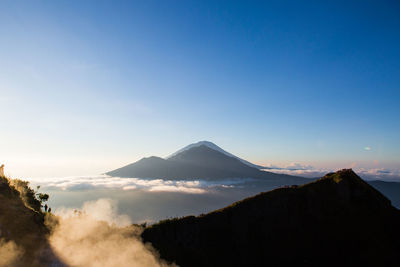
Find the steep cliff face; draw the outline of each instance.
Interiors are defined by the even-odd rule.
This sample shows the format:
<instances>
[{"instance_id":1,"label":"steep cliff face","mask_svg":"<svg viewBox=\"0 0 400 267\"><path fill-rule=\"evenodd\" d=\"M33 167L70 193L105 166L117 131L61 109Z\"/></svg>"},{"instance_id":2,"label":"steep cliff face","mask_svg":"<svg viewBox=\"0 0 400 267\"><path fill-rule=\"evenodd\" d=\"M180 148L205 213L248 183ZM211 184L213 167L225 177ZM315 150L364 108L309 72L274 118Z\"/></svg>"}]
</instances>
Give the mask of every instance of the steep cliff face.
<instances>
[{"instance_id":1,"label":"steep cliff face","mask_svg":"<svg viewBox=\"0 0 400 267\"><path fill-rule=\"evenodd\" d=\"M276 189L236 203L230 206L199 217L189 217L164 221L146 229L142 235L144 241L151 242L164 258L182 266L340 266L352 264L356 266L400 266L398 252L400 248L400 211L394 208L386 197L366 183L351 170L342 170L305 185Z\"/></svg>"},{"instance_id":2,"label":"steep cliff face","mask_svg":"<svg viewBox=\"0 0 400 267\"><path fill-rule=\"evenodd\" d=\"M4 177L0 177L0 253L0 257L8 257L3 261L0 260L0 265L7 266L46 266L55 261L53 254L47 241L47 235L49 231L44 223L45 216L40 210L40 203L32 195L29 187L21 181L13 181ZM22 191L27 189L29 192Z\"/></svg>"}]
</instances>

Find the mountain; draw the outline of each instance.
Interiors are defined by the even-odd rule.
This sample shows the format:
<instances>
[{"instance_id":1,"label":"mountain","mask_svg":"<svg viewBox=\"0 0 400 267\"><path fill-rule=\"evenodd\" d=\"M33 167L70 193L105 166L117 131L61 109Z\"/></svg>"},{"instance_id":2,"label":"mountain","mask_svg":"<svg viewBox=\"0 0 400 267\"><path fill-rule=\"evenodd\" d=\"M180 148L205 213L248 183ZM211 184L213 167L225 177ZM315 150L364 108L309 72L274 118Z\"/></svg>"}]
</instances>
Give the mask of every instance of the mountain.
<instances>
[{"instance_id":1,"label":"mountain","mask_svg":"<svg viewBox=\"0 0 400 267\"><path fill-rule=\"evenodd\" d=\"M143 241L152 243L164 259L174 262L183 267L188 266L400 266L400 259L398 253L400 246L400 211L393 207L387 198L360 178L351 170L343 170L327 175L320 179L304 185L281 188L246 199L220 210L196 217L192 216L162 221L145 229L142 235Z\"/></svg>"},{"instance_id":2,"label":"mountain","mask_svg":"<svg viewBox=\"0 0 400 267\"><path fill-rule=\"evenodd\" d=\"M106 173L107 175L119 177L154 178L161 179L194 179L215 180L233 178L262 178L284 182L287 180L290 184L293 179L295 183L303 183L309 180L303 178L263 171L249 166L245 164L238 159L227 155L211 148L205 145L200 145L189 148L171 156L166 159L155 157L144 158L134 163L118 169Z\"/></svg>"},{"instance_id":3,"label":"mountain","mask_svg":"<svg viewBox=\"0 0 400 267\"><path fill-rule=\"evenodd\" d=\"M259 169L269 169L266 167L262 166L251 163L232 154L224 150L215 144L209 141L199 141L199 142L191 144L177 151L171 155L165 158L167 159L175 156L179 154L184 151L188 150L194 147L202 146L203 145L220 152L226 155L237 159L243 163L251 167Z\"/></svg>"}]
</instances>

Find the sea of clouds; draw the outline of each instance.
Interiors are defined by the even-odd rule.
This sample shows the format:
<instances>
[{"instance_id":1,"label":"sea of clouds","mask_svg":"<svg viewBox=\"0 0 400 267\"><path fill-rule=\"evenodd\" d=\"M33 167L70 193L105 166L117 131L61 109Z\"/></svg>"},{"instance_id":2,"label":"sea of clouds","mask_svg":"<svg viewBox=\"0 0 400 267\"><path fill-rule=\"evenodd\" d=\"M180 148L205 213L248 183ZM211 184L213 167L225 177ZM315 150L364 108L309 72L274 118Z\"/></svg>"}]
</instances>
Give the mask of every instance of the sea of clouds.
<instances>
[{"instance_id":1,"label":"sea of clouds","mask_svg":"<svg viewBox=\"0 0 400 267\"><path fill-rule=\"evenodd\" d=\"M113 177L106 175L94 175L92 176L80 176L57 178L34 178L29 180L34 186L39 184L42 188L51 189L58 189L71 191L78 190L101 189L114 189L131 190L138 189L153 192L177 192L195 194L200 194L205 193L207 189L219 187L232 187L250 182L254 180L250 178L244 179L227 179L216 182L212 181L196 180L192 181L178 180L148 179L134 178L127 178Z\"/></svg>"},{"instance_id":2,"label":"sea of clouds","mask_svg":"<svg viewBox=\"0 0 400 267\"><path fill-rule=\"evenodd\" d=\"M321 177L328 173L337 171L337 169L327 168L319 168L309 165L305 165L298 163L292 163L285 166L280 166L270 165L266 171L305 177L310 178L316 178ZM393 181L400 182L400 169L376 168L360 168L354 167L353 170L361 177L366 180L372 180Z\"/></svg>"},{"instance_id":3,"label":"sea of clouds","mask_svg":"<svg viewBox=\"0 0 400 267\"><path fill-rule=\"evenodd\" d=\"M251 178L241 179L227 179L219 181L193 180L194 181L176 180L150 179L113 177L106 175L92 175L90 176L77 176L57 178L33 178L29 180L33 186L39 185L43 188L50 189L74 191L96 189L108 189L135 190L142 190L150 192L172 192L194 194L203 194L214 188L231 188L243 185L249 184L256 179ZM316 178L324 176L327 173L336 171L336 169L322 168L318 168L308 165L304 165L297 163L293 163L286 166L270 166L265 170L271 172L301 176L309 178ZM400 169L368 168L354 168L354 171L365 180L372 180L395 181L400 182Z\"/></svg>"}]
</instances>

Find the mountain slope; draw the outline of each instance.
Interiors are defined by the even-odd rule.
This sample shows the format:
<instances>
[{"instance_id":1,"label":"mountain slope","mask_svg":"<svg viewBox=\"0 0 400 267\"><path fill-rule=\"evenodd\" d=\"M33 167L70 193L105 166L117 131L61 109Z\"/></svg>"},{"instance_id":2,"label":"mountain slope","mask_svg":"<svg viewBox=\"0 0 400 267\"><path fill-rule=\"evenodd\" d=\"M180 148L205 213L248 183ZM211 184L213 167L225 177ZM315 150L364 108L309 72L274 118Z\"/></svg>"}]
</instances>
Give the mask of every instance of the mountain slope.
<instances>
[{"instance_id":1,"label":"mountain slope","mask_svg":"<svg viewBox=\"0 0 400 267\"><path fill-rule=\"evenodd\" d=\"M262 178L274 180L280 180L284 183L285 179L297 179L293 176L272 173L258 170L243 163L237 159L226 155L220 152L203 145L188 149L166 159L155 157L145 158L134 163L107 173L106 174L111 176L126 177L149 178L172 179L196 179L215 180L231 178ZM304 183L307 179L298 177L298 183Z\"/></svg>"},{"instance_id":2,"label":"mountain slope","mask_svg":"<svg viewBox=\"0 0 400 267\"><path fill-rule=\"evenodd\" d=\"M391 200L393 206L394 206L400 209L400 184L399 182L395 182L381 181L373 180L375 181L368 181L368 183L381 192L387 197Z\"/></svg>"},{"instance_id":3,"label":"mountain slope","mask_svg":"<svg viewBox=\"0 0 400 267\"><path fill-rule=\"evenodd\" d=\"M4 262L0 259L0 265L9 266L49 266L52 264L59 264L53 266L64 266L54 255L47 240L47 236L49 231L44 222L45 215L40 211L40 202L36 200L32 194L33 190L28 187L28 183L18 180L10 180L4 177L0 177L0 251L3 244L1 243L15 244L13 251L8 251L7 254L15 254L16 258L14 262ZM0 258L4 256L0 254Z\"/></svg>"},{"instance_id":4,"label":"mountain slope","mask_svg":"<svg viewBox=\"0 0 400 267\"><path fill-rule=\"evenodd\" d=\"M399 266L398 250L400 246L400 211L392 207L388 199L361 179L351 170L342 170L324 177L314 182L299 187L281 188L246 199L223 209L198 217L191 216L179 219L166 220L146 229L142 235L144 242L151 242L165 260L175 261L179 266L329 266Z\"/></svg>"},{"instance_id":5,"label":"mountain slope","mask_svg":"<svg viewBox=\"0 0 400 267\"><path fill-rule=\"evenodd\" d=\"M251 163L232 154L224 150L215 144L209 141L199 141L199 142L191 144L177 151L171 155L165 158L168 159L177 155L181 153L194 147L198 147L203 145L222 153L226 155L237 159L243 163L251 167L259 169L267 169L267 167L262 166Z\"/></svg>"}]
</instances>

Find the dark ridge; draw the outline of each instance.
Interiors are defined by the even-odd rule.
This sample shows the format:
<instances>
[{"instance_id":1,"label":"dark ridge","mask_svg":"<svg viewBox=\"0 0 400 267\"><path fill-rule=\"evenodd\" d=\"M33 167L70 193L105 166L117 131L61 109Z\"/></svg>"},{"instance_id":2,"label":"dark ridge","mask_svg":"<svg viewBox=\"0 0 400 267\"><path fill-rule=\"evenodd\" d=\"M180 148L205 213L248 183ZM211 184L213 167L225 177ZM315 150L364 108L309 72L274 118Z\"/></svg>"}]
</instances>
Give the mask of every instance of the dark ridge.
<instances>
[{"instance_id":1,"label":"dark ridge","mask_svg":"<svg viewBox=\"0 0 400 267\"><path fill-rule=\"evenodd\" d=\"M398 252L400 247L400 211L393 207L388 199L375 189L366 183L351 170L343 170L329 174L318 180L304 185L281 188L240 201L225 208L198 217L190 216L178 219L165 220L146 229L142 234L143 240L151 243L160 253L162 257L181 266L305 266L399 266Z\"/></svg>"},{"instance_id":2,"label":"dark ridge","mask_svg":"<svg viewBox=\"0 0 400 267\"><path fill-rule=\"evenodd\" d=\"M63 263L54 255L50 246L48 243L47 236L50 232L45 225L45 214L40 211L40 203L34 196L34 191L28 185L28 183L20 180L11 180L5 177L0 177L0 245L3 245L2 242L14 242L22 253L15 262L6 264L9 266L17 267L32 266L57 266L64 267Z\"/></svg>"}]
</instances>

